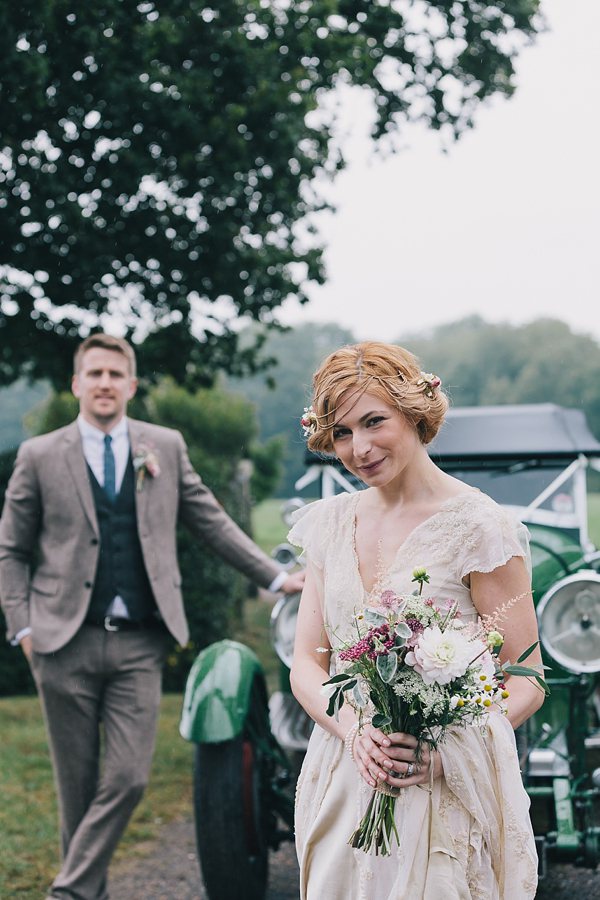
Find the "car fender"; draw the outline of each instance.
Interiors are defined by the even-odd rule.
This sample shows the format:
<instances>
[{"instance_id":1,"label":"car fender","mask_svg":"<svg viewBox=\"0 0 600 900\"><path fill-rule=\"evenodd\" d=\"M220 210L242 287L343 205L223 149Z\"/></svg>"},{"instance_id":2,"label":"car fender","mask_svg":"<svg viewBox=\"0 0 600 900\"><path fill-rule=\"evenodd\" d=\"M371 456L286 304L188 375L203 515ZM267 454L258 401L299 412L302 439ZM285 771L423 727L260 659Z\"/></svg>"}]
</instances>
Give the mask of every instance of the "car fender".
<instances>
[{"instance_id":1,"label":"car fender","mask_svg":"<svg viewBox=\"0 0 600 900\"><path fill-rule=\"evenodd\" d=\"M209 646L198 655L187 679L180 725L180 734L187 740L198 743L215 743L233 739L241 732L250 712L252 687L257 675L264 684L264 674L258 657L246 645L230 640L224 640Z\"/></svg>"}]
</instances>

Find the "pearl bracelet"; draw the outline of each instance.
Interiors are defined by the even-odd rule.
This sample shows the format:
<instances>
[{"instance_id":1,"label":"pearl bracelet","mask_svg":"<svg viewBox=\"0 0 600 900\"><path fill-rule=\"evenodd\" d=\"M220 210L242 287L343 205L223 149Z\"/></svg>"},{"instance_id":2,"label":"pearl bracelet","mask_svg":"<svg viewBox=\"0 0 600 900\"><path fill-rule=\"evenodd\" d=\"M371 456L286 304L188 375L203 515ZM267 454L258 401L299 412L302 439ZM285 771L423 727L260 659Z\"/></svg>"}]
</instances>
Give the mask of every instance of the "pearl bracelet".
<instances>
[{"instance_id":1,"label":"pearl bracelet","mask_svg":"<svg viewBox=\"0 0 600 900\"><path fill-rule=\"evenodd\" d=\"M359 724L357 721L349 730L346 735L344 742L345 747L354 763L354 757L353 748L355 739L359 729Z\"/></svg>"},{"instance_id":2,"label":"pearl bracelet","mask_svg":"<svg viewBox=\"0 0 600 900\"><path fill-rule=\"evenodd\" d=\"M344 740L344 744L353 762L355 761L354 754L354 741L362 726L369 724L371 724L371 718L365 718L360 722L356 722L348 731Z\"/></svg>"}]
</instances>

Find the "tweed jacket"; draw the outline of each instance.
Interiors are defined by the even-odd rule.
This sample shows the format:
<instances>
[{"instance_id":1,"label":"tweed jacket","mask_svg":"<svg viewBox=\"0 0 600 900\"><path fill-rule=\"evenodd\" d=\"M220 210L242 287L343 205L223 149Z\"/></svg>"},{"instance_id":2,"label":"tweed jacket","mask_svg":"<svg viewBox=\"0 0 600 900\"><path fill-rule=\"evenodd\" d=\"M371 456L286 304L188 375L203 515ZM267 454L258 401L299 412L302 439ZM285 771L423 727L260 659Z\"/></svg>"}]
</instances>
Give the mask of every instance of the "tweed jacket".
<instances>
[{"instance_id":1,"label":"tweed jacket","mask_svg":"<svg viewBox=\"0 0 600 900\"><path fill-rule=\"evenodd\" d=\"M68 643L83 623L89 605L100 551L98 526L90 480L76 421L57 431L25 441L20 448L6 495L0 526L0 600L7 622L8 640L30 625L34 651L49 654ZM176 524L181 521L193 536L258 584L268 587L280 570L228 516L191 466L182 436L175 430L127 419L132 451L141 444L152 444L159 457L161 473L156 477L145 476L142 490L135 495L138 530L145 565L158 608L170 633L183 645L188 638L176 549Z\"/></svg>"}]
</instances>

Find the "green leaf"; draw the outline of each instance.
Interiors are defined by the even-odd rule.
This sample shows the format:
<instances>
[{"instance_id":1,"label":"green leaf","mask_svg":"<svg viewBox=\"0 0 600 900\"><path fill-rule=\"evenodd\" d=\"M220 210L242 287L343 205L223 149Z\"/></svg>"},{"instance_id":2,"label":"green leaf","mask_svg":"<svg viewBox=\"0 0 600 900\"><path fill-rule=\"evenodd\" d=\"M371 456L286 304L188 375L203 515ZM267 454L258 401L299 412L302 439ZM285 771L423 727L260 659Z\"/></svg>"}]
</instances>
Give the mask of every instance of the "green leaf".
<instances>
[{"instance_id":1,"label":"green leaf","mask_svg":"<svg viewBox=\"0 0 600 900\"><path fill-rule=\"evenodd\" d=\"M523 662L535 649L539 645L539 641L537 641L532 645L518 658L517 663Z\"/></svg>"},{"instance_id":2,"label":"green leaf","mask_svg":"<svg viewBox=\"0 0 600 900\"><path fill-rule=\"evenodd\" d=\"M377 670L382 680L387 684L391 683L396 674L398 666L398 658L397 653L391 651L386 655L381 655L377 656L376 665Z\"/></svg>"},{"instance_id":3,"label":"green leaf","mask_svg":"<svg viewBox=\"0 0 600 900\"><path fill-rule=\"evenodd\" d=\"M524 676L537 678L539 674L537 670L531 667L523 666L514 664L516 665L507 665L502 667L503 671L508 674L520 676Z\"/></svg>"},{"instance_id":4,"label":"green leaf","mask_svg":"<svg viewBox=\"0 0 600 900\"><path fill-rule=\"evenodd\" d=\"M371 608L366 608L364 611L364 621L369 625L377 627L386 623L386 618Z\"/></svg>"},{"instance_id":5,"label":"green leaf","mask_svg":"<svg viewBox=\"0 0 600 900\"><path fill-rule=\"evenodd\" d=\"M376 728L383 728L393 723L391 717L380 714L375 714L372 719L372 725Z\"/></svg>"},{"instance_id":6,"label":"green leaf","mask_svg":"<svg viewBox=\"0 0 600 900\"><path fill-rule=\"evenodd\" d=\"M327 715L331 717L334 715L335 709L335 704L337 693L331 696L329 700L328 706L326 712Z\"/></svg>"},{"instance_id":7,"label":"green leaf","mask_svg":"<svg viewBox=\"0 0 600 900\"><path fill-rule=\"evenodd\" d=\"M550 696L551 692L548 685L544 679L540 676L536 674L535 679L540 687L544 692L546 696Z\"/></svg>"},{"instance_id":8,"label":"green leaf","mask_svg":"<svg viewBox=\"0 0 600 900\"><path fill-rule=\"evenodd\" d=\"M408 639L412 636L412 632L409 626L405 622L401 622L396 625L395 630L396 635L402 638Z\"/></svg>"},{"instance_id":9,"label":"green leaf","mask_svg":"<svg viewBox=\"0 0 600 900\"><path fill-rule=\"evenodd\" d=\"M345 674L340 674L334 676L330 679L324 683L324 685L331 684L336 684L350 679L352 676Z\"/></svg>"},{"instance_id":10,"label":"green leaf","mask_svg":"<svg viewBox=\"0 0 600 900\"><path fill-rule=\"evenodd\" d=\"M364 693L362 683L357 681L354 687L353 692L353 698L356 704L359 708L363 708L366 706L367 700Z\"/></svg>"}]
</instances>

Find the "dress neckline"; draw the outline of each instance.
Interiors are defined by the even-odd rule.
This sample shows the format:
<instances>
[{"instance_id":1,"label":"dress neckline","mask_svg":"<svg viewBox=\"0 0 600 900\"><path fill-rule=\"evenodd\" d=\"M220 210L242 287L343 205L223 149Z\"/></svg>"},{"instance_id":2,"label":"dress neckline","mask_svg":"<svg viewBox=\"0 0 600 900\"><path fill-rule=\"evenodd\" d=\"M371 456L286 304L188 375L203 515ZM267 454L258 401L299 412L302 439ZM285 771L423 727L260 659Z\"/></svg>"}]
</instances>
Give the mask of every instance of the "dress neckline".
<instances>
[{"instance_id":1,"label":"dress neckline","mask_svg":"<svg viewBox=\"0 0 600 900\"><path fill-rule=\"evenodd\" d=\"M412 537L425 526L444 513L457 501L463 499L470 494L482 494L477 488L471 488L450 497L441 504L436 511L416 525L407 535L397 549L393 559L388 565L382 566L381 572L390 572L396 565L400 555ZM357 575L364 593L369 597L377 585L377 579L370 590L365 587L360 568L360 562L356 548L357 506L362 491L356 491L351 507L352 513L352 551Z\"/></svg>"}]
</instances>

